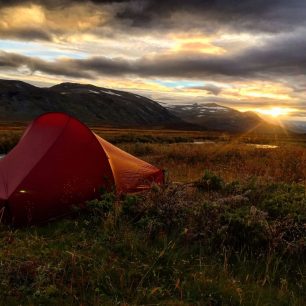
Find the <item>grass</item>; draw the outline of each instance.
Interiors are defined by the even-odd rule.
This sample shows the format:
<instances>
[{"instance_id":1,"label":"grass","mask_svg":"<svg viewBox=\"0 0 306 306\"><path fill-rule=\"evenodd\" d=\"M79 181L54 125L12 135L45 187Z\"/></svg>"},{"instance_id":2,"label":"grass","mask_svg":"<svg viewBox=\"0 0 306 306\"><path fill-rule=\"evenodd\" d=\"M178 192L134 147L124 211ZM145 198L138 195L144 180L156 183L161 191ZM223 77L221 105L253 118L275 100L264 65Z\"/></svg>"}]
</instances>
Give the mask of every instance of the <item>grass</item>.
<instances>
[{"instance_id":1,"label":"grass","mask_svg":"<svg viewBox=\"0 0 306 306\"><path fill-rule=\"evenodd\" d=\"M123 149L152 163L164 169L168 170L171 181L175 181L186 182L195 180L204 173L205 169L211 170L224 178L228 181L237 180L244 181L250 177L255 177L259 180L263 181L292 182L299 182L304 183L306 176L306 151L303 146L294 144L286 144L274 149L257 149L250 145L241 143L221 143L197 145L185 144L141 144L124 144L118 145Z\"/></svg>"},{"instance_id":2,"label":"grass","mask_svg":"<svg viewBox=\"0 0 306 306\"><path fill-rule=\"evenodd\" d=\"M37 227L14 229L4 225L0 228L0 305L208 305L306 305L306 196L305 192L306 166L306 151L301 142L285 142L277 149L258 149L240 141L198 145L162 141L154 135L156 141L126 141L121 130L118 134L117 144L127 151L168 170L169 181L164 187L154 186L149 192L119 198L112 194L102 194L100 198L89 202L85 210L77 211L68 218ZM138 139L142 139L143 135L139 131ZM188 137L182 131L182 138ZM161 138L170 136L159 134Z\"/></svg>"}]
</instances>

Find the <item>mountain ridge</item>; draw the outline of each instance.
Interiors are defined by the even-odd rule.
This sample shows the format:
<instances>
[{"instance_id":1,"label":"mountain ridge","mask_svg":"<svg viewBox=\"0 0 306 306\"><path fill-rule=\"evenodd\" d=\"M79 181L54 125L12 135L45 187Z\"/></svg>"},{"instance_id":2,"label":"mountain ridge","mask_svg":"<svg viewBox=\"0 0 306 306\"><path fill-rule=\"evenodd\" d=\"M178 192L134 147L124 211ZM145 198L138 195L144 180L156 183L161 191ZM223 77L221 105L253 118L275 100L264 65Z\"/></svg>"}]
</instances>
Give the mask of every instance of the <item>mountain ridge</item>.
<instances>
[{"instance_id":1,"label":"mountain ridge","mask_svg":"<svg viewBox=\"0 0 306 306\"><path fill-rule=\"evenodd\" d=\"M84 84L65 82L49 87L42 88L17 80L0 80L0 122L21 122L30 121L40 114L47 112L65 112L88 124L116 127L132 127L139 128L143 127L216 131L242 133L252 130L267 133L280 133L280 127L266 122L255 113L251 112L241 112L232 108L213 103L200 103L173 105L155 101L134 93L96 86L91 84Z\"/></svg>"},{"instance_id":2,"label":"mountain ridge","mask_svg":"<svg viewBox=\"0 0 306 306\"><path fill-rule=\"evenodd\" d=\"M237 133L241 133L251 131L266 133L283 133L281 127L267 122L254 112L250 111L245 112L241 112L235 109L215 103L202 103L204 104L196 103L191 104L185 103L186 104L167 105L162 103L172 114L191 124L195 124L206 130L223 131Z\"/></svg>"},{"instance_id":3,"label":"mountain ridge","mask_svg":"<svg viewBox=\"0 0 306 306\"><path fill-rule=\"evenodd\" d=\"M63 83L47 88L40 88L22 81L0 80L0 121L28 121L32 120L37 116L46 112L58 111L67 113L87 123L106 125L127 126L159 126L163 127L172 126L182 126L186 124L183 121L172 114L165 108L153 100L134 94L102 87L98 87L90 84L67 83Z\"/></svg>"}]
</instances>

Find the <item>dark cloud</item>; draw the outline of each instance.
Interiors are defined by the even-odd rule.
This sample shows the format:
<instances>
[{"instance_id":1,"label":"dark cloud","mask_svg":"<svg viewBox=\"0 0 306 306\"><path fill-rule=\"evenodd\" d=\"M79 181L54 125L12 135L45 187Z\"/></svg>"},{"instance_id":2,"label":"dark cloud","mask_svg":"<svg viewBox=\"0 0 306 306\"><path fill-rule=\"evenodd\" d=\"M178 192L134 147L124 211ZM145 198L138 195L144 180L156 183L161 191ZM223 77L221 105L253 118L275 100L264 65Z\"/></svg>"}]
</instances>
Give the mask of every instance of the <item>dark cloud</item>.
<instances>
[{"instance_id":1,"label":"dark cloud","mask_svg":"<svg viewBox=\"0 0 306 306\"><path fill-rule=\"evenodd\" d=\"M50 62L42 60L37 58L29 57L17 54L0 51L0 69L3 68L3 69L12 68L16 69L21 68L26 68L32 73L39 71L48 74L55 75L59 75L77 78L86 78L91 79L94 77L89 73L84 71L80 71L78 66L76 66L72 61L68 60L59 60L55 62Z\"/></svg>"},{"instance_id":2,"label":"dark cloud","mask_svg":"<svg viewBox=\"0 0 306 306\"><path fill-rule=\"evenodd\" d=\"M23 29L12 29L6 30L0 29L0 37L6 39L18 39L31 41L38 40L47 41L51 41L52 39L52 35L45 30L43 29L39 29L35 28L33 29L29 28L25 28Z\"/></svg>"},{"instance_id":3,"label":"dark cloud","mask_svg":"<svg viewBox=\"0 0 306 306\"><path fill-rule=\"evenodd\" d=\"M62 9L77 4L85 6L91 4L96 4L96 14L105 12L107 4L107 10L113 17L107 22L107 26L112 28L114 33L119 32L134 36L139 31L156 31L160 33L164 31L183 31L196 30L203 33L210 34L220 31L241 33L242 32L255 32L274 33L289 32L306 25L306 1L294 0L289 1L281 0L192 0L185 1L179 0L165 0L161 1L149 0L31 0L9 0L0 2L0 9L6 7L13 7L17 5L23 5L38 4L51 10ZM26 40L50 40L58 34L49 29L27 29L28 25L25 25L24 29L8 29L0 31L0 38L14 38ZM88 32L103 36L105 33L101 30L106 24L102 23L96 28L87 29ZM67 29L63 29L60 35L64 35Z\"/></svg>"},{"instance_id":4,"label":"dark cloud","mask_svg":"<svg viewBox=\"0 0 306 306\"><path fill-rule=\"evenodd\" d=\"M219 77L224 78L228 77L241 78L261 78L265 79L269 77L304 75L306 67L306 40L301 32L302 37L300 35L269 40L265 45L261 45L256 48L251 48L237 54L218 56L193 54L189 56L177 54L171 55L166 55L160 54L153 58L145 58L135 61L129 61L121 59L110 59L103 57L96 57L79 61L75 64L85 71L93 71L100 74L122 75L126 75L130 74L145 77L182 77L186 78Z\"/></svg>"},{"instance_id":5,"label":"dark cloud","mask_svg":"<svg viewBox=\"0 0 306 306\"><path fill-rule=\"evenodd\" d=\"M306 25L306 2L299 0L233 0L164 0L162 1L150 0L43 0L9 0L0 2L0 8L3 7L19 5L38 4L48 8L62 8L76 4L92 4L101 5L122 4L119 8L114 11L114 18L113 23L121 22L127 27L143 29L149 28L164 29L185 29L196 28L203 31L210 32L218 31L223 28L241 32L244 31L256 31L273 32L290 31L302 25ZM101 10L105 9L101 6Z\"/></svg>"},{"instance_id":6,"label":"dark cloud","mask_svg":"<svg viewBox=\"0 0 306 306\"><path fill-rule=\"evenodd\" d=\"M203 90L207 92L217 96L218 95L222 92L222 88L213 84L208 84L201 86L187 87L191 89Z\"/></svg>"},{"instance_id":7,"label":"dark cloud","mask_svg":"<svg viewBox=\"0 0 306 306\"><path fill-rule=\"evenodd\" d=\"M240 31L263 31L274 32L287 31L306 23L306 2L298 0L293 0L289 1L283 0L215 0L190 0L186 1L176 0L171 0L159 1L151 0L143 1L142 0L132 2L124 7L117 15L118 18L130 21L132 26L137 27L156 27L160 28L165 26L182 27L186 28L195 26L207 31L211 31L220 30L220 28L231 28ZM177 13L181 13L180 18L175 18Z\"/></svg>"},{"instance_id":8,"label":"dark cloud","mask_svg":"<svg viewBox=\"0 0 306 306\"><path fill-rule=\"evenodd\" d=\"M79 77L91 77L101 75L123 76L128 75L134 75L142 77L170 77L218 79L224 80L232 78L236 80L249 78L260 79L264 80L294 76L301 76L305 75L306 65L306 41L304 33L294 35L281 37L271 39L264 44L260 45L256 48L251 48L232 55L227 54L220 56L192 54L189 56L177 54L158 55L154 57L144 58L132 61L121 58L109 58L100 56L83 59L58 60L52 63L41 60L18 55L14 55L15 62L11 61L8 53L2 53L2 58L8 58L11 65L28 65L33 72L39 70L46 73ZM218 88L213 88L211 87L202 88L218 94ZM3 64L7 63L4 59Z\"/></svg>"},{"instance_id":9,"label":"dark cloud","mask_svg":"<svg viewBox=\"0 0 306 306\"><path fill-rule=\"evenodd\" d=\"M117 3L128 2L130 1L122 0L8 0L6 1L1 1L0 3L0 7L10 7L20 5L24 5L37 4L45 7L52 8L61 7L65 7L70 6L76 4L84 4L84 5L92 3L93 4L108 4Z\"/></svg>"}]
</instances>

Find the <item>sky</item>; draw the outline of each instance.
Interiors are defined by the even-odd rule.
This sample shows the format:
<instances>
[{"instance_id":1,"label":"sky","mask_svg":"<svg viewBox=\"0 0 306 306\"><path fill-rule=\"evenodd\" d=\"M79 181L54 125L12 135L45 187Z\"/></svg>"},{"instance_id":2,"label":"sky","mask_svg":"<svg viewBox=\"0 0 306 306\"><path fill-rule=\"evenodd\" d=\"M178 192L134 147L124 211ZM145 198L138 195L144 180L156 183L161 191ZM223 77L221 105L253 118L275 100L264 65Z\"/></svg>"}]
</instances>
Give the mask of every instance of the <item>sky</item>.
<instances>
[{"instance_id":1,"label":"sky","mask_svg":"<svg viewBox=\"0 0 306 306\"><path fill-rule=\"evenodd\" d=\"M214 102L243 111L252 110L264 116L306 121L306 1L300 0L165 0L161 1L147 0L110 0L106 1L56 0L31 0L27 1L7 0L0 3L0 78L22 80L38 86L49 86L63 82L88 83L110 88L128 91L143 95L164 103L177 104Z\"/></svg>"}]
</instances>

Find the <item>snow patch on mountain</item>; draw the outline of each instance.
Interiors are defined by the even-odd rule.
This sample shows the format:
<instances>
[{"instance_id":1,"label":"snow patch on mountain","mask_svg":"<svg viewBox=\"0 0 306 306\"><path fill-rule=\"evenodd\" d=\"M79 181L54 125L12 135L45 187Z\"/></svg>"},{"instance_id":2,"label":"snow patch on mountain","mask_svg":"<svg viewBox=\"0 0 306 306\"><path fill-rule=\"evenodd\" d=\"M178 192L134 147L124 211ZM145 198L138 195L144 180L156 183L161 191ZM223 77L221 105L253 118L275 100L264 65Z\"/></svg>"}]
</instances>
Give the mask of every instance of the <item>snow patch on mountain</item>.
<instances>
[{"instance_id":1,"label":"snow patch on mountain","mask_svg":"<svg viewBox=\"0 0 306 306\"><path fill-rule=\"evenodd\" d=\"M100 90L100 92L101 92L112 95L117 96L122 96L120 94L110 91L111 90L106 91L104 90Z\"/></svg>"},{"instance_id":2,"label":"snow patch on mountain","mask_svg":"<svg viewBox=\"0 0 306 306\"><path fill-rule=\"evenodd\" d=\"M100 92L93 90L89 90L90 93L99 94L100 94Z\"/></svg>"}]
</instances>

